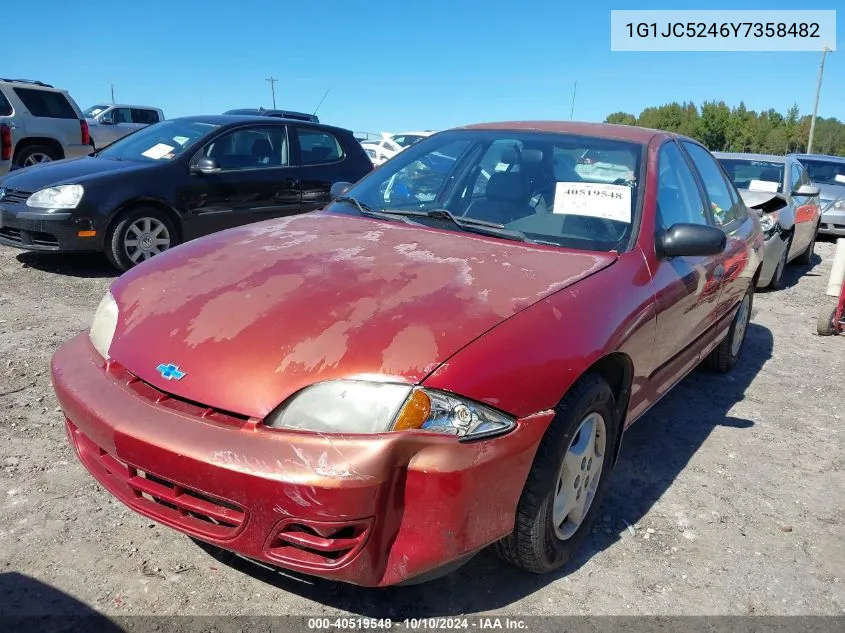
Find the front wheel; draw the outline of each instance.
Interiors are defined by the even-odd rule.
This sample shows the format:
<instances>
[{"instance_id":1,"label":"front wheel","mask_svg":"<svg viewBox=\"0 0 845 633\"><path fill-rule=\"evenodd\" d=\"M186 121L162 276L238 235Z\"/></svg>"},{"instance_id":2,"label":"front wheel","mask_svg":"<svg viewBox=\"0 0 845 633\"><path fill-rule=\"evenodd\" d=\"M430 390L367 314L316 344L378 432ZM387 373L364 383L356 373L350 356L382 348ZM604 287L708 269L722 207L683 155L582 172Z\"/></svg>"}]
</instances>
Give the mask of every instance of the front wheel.
<instances>
[{"instance_id":1,"label":"front wheel","mask_svg":"<svg viewBox=\"0 0 845 633\"><path fill-rule=\"evenodd\" d=\"M607 382L597 374L590 374L580 379L556 408L556 415L540 444L518 504L514 531L492 547L497 555L509 563L535 573L545 573L563 566L577 550L595 517L605 490L618 436L618 424L613 393Z\"/></svg>"},{"instance_id":2,"label":"front wheel","mask_svg":"<svg viewBox=\"0 0 845 633\"><path fill-rule=\"evenodd\" d=\"M748 325L750 321L754 293L753 288L749 288L742 300L729 329L727 336L707 357L706 362L710 369L722 373L727 373L736 365L745 342Z\"/></svg>"},{"instance_id":3,"label":"front wheel","mask_svg":"<svg viewBox=\"0 0 845 633\"><path fill-rule=\"evenodd\" d=\"M819 316L817 324L817 333L821 336L830 336L836 333L835 321L838 305L836 304L824 307Z\"/></svg>"},{"instance_id":4,"label":"front wheel","mask_svg":"<svg viewBox=\"0 0 845 633\"><path fill-rule=\"evenodd\" d=\"M164 211L149 207L140 207L124 212L116 218L105 242L105 254L110 263L119 270L124 271L165 251L177 244L176 229L173 223Z\"/></svg>"}]
</instances>

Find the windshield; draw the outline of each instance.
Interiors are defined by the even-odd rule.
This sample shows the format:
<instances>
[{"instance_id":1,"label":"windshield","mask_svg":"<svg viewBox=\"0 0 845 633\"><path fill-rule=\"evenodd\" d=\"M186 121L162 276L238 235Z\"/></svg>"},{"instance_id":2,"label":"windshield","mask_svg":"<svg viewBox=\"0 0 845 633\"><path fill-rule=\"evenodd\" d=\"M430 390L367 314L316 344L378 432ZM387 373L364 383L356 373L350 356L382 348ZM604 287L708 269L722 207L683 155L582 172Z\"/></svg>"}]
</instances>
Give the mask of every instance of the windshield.
<instances>
[{"instance_id":1,"label":"windshield","mask_svg":"<svg viewBox=\"0 0 845 633\"><path fill-rule=\"evenodd\" d=\"M811 181L816 184L842 185L845 186L845 161L828 161L817 159L805 159L803 158L799 160L806 168Z\"/></svg>"},{"instance_id":2,"label":"windshield","mask_svg":"<svg viewBox=\"0 0 845 633\"><path fill-rule=\"evenodd\" d=\"M96 105L91 107L84 111L84 116L87 118L93 118L104 111L110 106L107 105Z\"/></svg>"},{"instance_id":3,"label":"windshield","mask_svg":"<svg viewBox=\"0 0 845 633\"><path fill-rule=\"evenodd\" d=\"M153 161L168 161L178 156L219 127L219 125L201 122L173 119L150 125L117 141L98 153L98 156L111 159L142 162Z\"/></svg>"},{"instance_id":4,"label":"windshield","mask_svg":"<svg viewBox=\"0 0 845 633\"><path fill-rule=\"evenodd\" d=\"M783 192L784 164L768 161L720 158L719 161L732 181L736 188L754 191Z\"/></svg>"},{"instance_id":5,"label":"windshield","mask_svg":"<svg viewBox=\"0 0 845 633\"><path fill-rule=\"evenodd\" d=\"M494 130L458 130L433 135L408 148L345 193L370 211L406 212L406 220L457 231L462 229L456 223L420 217L420 212L446 210L464 225L476 221L499 225L510 233L524 235L526 240L591 251L624 250L632 233L639 203L643 145L595 137L564 134ZM332 212L355 214L363 212L354 203L342 200L329 205ZM600 162L584 164L578 161L587 152L602 157Z\"/></svg>"}]
</instances>

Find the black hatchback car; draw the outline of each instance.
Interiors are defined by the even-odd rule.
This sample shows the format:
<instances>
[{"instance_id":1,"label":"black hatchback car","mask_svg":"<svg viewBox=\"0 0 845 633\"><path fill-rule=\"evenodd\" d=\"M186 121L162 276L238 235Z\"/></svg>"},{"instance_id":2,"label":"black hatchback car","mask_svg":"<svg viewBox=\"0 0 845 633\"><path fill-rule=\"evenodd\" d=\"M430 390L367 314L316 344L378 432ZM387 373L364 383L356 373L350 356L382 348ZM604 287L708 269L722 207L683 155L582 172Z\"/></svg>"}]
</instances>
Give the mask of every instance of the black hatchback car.
<instances>
[{"instance_id":1,"label":"black hatchback car","mask_svg":"<svg viewBox=\"0 0 845 633\"><path fill-rule=\"evenodd\" d=\"M373 169L371 162L351 131L327 125L257 116L214 115L172 119L148 126L87 157L51 162L12 172L0 181L0 244L37 251L103 251L113 265L122 271L184 241L238 225L311 211L328 203L333 182L355 182Z\"/></svg>"}]
</instances>

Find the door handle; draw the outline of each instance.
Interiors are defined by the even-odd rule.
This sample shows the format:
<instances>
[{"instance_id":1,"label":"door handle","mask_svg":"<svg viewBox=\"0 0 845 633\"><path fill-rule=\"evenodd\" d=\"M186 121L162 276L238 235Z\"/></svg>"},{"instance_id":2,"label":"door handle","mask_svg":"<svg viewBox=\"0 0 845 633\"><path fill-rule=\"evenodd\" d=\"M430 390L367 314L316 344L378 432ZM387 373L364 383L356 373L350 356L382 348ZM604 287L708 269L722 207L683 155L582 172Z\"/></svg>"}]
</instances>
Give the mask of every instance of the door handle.
<instances>
[{"instance_id":1,"label":"door handle","mask_svg":"<svg viewBox=\"0 0 845 633\"><path fill-rule=\"evenodd\" d=\"M286 186L291 187L295 187L299 185L299 181L293 178L289 178L284 181Z\"/></svg>"}]
</instances>

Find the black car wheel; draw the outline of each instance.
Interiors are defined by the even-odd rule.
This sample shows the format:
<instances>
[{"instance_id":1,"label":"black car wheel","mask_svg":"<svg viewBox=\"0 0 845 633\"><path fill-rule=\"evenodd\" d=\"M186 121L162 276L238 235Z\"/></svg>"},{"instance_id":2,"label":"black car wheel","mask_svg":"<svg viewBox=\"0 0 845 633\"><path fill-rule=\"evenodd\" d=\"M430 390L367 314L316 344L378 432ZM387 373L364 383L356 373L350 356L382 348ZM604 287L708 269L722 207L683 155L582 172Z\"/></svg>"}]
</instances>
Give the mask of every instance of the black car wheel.
<instances>
[{"instance_id":1,"label":"black car wheel","mask_svg":"<svg viewBox=\"0 0 845 633\"><path fill-rule=\"evenodd\" d=\"M492 546L497 555L509 563L535 573L545 573L563 566L578 549L598 511L612 465L619 424L615 411L615 399L609 384L600 375L588 374L580 379L556 408L556 414L539 447L518 504L514 532Z\"/></svg>"},{"instance_id":2,"label":"black car wheel","mask_svg":"<svg viewBox=\"0 0 845 633\"><path fill-rule=\"evenodd\" d=\"M105 253L110 263L120 270L124 271L165 251L177 244L177 235L175 226L166 213L158 209L149 207L139 207L124 212L116 219L106 238Z\"/></svg>"},{"instance_id":3,"label":"black car wheel","mask_svg":"<svg viewBox=\"0 0 845 633\"><path fill-rule=\"evenodd\" d=\"M706 359L706 363L709 368L720 373L727 373L736 365L745 342L748 325L750 321L753 304L754 293L753 288L749 288L742 300L729 329L727 336L710 354Z\"/></svg>"},{"instance_id":4,"label":"black car wheel","mask_svg":"<svg viewBox=\"0 0 845 633\"><path fill-rule=\"evenodd\" d=\"M787 240L782 254L778 261L776 268L770 281L767 287L773 290L781 289L783 282L783 276L787 263L789 251L791 247L791 237Z\"/></svg>"},{"instance_id":5,"label":"black car wheel","mask_svg":"<svg viewBox=\"0 0 845 633\"><path fill-rule=\"evenodd\" d=\"M51 162L59 158L54 149L46 146L38 145L31 145L20 150L15 159L15 164L22 168L27 167L46 162Z\"/></svg>"}]
</instances>

